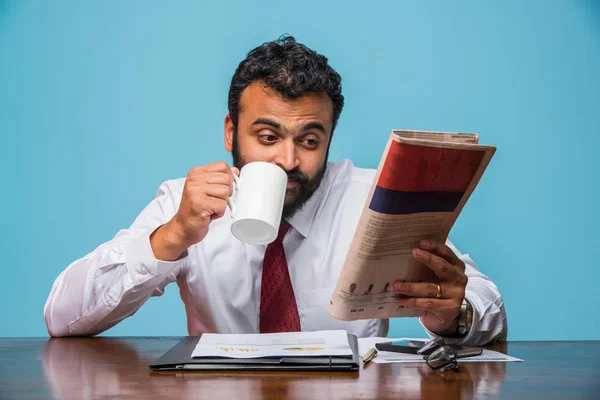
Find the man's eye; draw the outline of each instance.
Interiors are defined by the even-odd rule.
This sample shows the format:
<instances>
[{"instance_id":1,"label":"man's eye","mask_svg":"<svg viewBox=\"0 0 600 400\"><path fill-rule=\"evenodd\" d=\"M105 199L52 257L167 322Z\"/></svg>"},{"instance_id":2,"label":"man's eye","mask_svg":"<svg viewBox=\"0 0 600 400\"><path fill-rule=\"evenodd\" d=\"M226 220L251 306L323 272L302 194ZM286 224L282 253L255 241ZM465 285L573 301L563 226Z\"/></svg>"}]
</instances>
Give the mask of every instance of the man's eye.
<instances>
[{"instance_id":1,"label":"man's eye","mask_svg":"<svg viewBox=\"0 0 600 400\"><path fill-rule=\"evenodd\" d=\"M274 135L261 135L260 138L262 141L267 142L273 142L277 140L277 137Z\"/></svg>"},{"instance_id":2,"label":"man's eye","mask_svg":"<svg viewBox=\"0 0 600 400\"><path fill-rule=\"evenodd\" d=\"M317 140L313 139L306 139L304 140L303 141L304 145L309 148L315 148L317 147L319 143Z\"/></svg>"}]
</instances>

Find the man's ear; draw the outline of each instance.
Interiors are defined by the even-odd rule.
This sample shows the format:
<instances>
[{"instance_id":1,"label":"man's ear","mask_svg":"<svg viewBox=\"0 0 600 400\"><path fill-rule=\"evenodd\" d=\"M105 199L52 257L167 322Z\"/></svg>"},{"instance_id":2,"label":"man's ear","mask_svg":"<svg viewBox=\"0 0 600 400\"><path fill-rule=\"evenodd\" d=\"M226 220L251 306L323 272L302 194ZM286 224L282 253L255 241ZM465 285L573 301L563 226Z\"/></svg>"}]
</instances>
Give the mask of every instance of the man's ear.
<instances>
[{"instance_id":1,"label":"man's ear","mask_svg":"<svg viewBox=\"0 0 600 400\"><path fill-rule=\"evenodd\" d=\"M233 122L229 114L228 113L225 117L224 124L224 140L225 148L227 152L232 152L233 144L233 137L234 129Z\"/></svg>"}]
</instances>

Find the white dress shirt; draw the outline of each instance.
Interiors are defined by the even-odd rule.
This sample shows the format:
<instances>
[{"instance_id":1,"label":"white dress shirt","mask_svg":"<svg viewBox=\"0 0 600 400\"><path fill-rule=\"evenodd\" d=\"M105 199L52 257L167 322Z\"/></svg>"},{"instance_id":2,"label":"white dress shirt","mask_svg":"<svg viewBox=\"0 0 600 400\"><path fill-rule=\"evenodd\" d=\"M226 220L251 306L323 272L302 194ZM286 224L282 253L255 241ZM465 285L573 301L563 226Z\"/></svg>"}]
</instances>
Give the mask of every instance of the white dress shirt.
<instances>
[{"instance_id":1,"label":"white dress shirt","mask_svg":"<svg viewBox=\"0 0 600 400\"><path fill-rule=\"evenodd\" d=\"M230 232L231 217L228 210L225 216L211 223L207 236L199 243L190 247L187 256L174 262L159 261L154 256L148 239L151 233L174 216L180 205L185 178L165 182L160 186L157 196L140 214L129 229L119 231L112 240L103 244L89 254L71 264L55 281L44 310L48 331L52 336L91 335L103 332L135 312L149 297L163 294L165 285L177 281L187 314L188 331L190 335L199 335L205 332L230 333L259 333L259 315L262 266L266 245L250 245L237 240ZM374 170L356 168L349 160L330 164L320 186L312 197L290 221L292 227L283 241L291 280L298 307L302 331L344 329L359 336L386 336L389 320L338 321L328 314L327 307L375 175ZM473 345L486 343L506 336L506 317L501 296L493 282L479 271L468 255L463 255L449 241L448 244L466 264L466 273L469 279L465 294L474 309L473 325L469 334L462 341Z\"/></svg>"}]
</instances>

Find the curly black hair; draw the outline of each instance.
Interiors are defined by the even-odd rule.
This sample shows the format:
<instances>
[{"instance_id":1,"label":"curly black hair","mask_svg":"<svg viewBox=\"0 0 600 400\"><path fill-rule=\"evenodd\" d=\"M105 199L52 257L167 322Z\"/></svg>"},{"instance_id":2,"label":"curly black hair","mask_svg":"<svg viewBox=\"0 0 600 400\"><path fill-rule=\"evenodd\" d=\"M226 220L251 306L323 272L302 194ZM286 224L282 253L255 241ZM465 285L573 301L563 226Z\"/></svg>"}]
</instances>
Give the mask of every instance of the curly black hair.
<instances>
[{"instance_id":1,"label":"curly black hair","mask_svg":"<svg viewBox=\"0 0 600 400\"><path fill-rule=\"evenodd\" d=\"M302 44L296 42L295 38L291 36L282 36L277 40L265 43L250 51L245 59L241 61L232 78L228 99L228 109L235 130L237 131L240 98L244 89L254 82L263 82L269 87L278 92L287 98L296 99L301 97L307 93L315 93L326 92L333 104L332 134L344 104L344 98L341 92L341 77L328 63L328 59Z\"/></svg>"}]
</instances>

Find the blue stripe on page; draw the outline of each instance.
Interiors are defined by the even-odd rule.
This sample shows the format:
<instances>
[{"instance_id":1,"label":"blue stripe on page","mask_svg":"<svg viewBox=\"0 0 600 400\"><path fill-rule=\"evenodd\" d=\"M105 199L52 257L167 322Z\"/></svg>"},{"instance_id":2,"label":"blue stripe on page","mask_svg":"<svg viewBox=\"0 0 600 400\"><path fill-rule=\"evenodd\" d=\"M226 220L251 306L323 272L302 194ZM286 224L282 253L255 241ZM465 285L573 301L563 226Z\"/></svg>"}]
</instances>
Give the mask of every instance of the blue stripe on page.
<instances>
[{"instance_id":1,"label":"blue stripe on page","mask_svg":"<svg viewBox=\"0 0 600 400\"><path fill-rule=\"evenodd\" d=\"M464 194L463 192L408 192L391 190L376 186L369 208L374 211L386 214L408 214L428 212L451 212L455 210Z\"/></svg>"}]
</instances>

